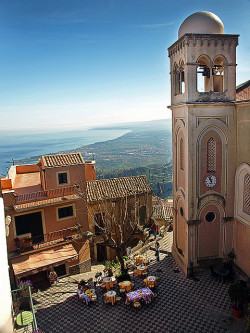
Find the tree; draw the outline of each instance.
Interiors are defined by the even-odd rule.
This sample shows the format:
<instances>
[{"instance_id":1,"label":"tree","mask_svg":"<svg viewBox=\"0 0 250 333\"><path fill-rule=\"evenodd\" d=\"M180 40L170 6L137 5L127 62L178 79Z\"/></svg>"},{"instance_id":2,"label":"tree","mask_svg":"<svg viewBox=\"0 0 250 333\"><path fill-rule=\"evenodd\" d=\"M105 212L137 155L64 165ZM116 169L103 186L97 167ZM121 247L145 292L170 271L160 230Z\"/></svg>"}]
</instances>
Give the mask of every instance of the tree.
<instances>
[{"instance_id":1,"label":"tree","mask_svg":"<svg viewBox=\"0 0 250 333\"><path fill-rule=\"evenodd\" d=\"M123 257L128 249L136 238L145 241L144 228L150 224L150 222L152 211L152 191L148 185L144 188L139 187L134 189L125 191L119 190L122 194L118 197L114 195L107 195L107 192L97 184L108 180L98 180L95 181L87 182L87 186L86 193L80 193L78 190L78 195L87 201L89 220L89 224L93 226L92 229L95 234L93 241L114 250L121 266L121 272L124 273L126 271ZM97 192L98 188L98 195L95 196L93 200L90 200L88 194L89 189L88 182L93 186L93 182L95 182ZM145 204L147 217L145 220L145 209L141 209ZM136 177L133 177L134 179L145 176L140 176ZM111 189L110 193L112 193L112 183L111 185ZM142 224L143 219L145 223Z\"/></svg>"}]
</instances>

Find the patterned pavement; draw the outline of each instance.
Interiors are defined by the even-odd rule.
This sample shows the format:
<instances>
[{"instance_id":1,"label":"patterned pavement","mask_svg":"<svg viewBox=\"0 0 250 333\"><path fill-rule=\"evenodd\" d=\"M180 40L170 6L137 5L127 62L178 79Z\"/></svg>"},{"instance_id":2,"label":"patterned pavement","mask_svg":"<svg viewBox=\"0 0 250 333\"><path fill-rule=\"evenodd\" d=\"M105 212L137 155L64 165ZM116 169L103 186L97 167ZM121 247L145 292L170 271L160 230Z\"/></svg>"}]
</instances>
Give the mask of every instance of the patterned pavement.
<instances>
[{"instance_id":1,"label":"patterned pavement","mask_svg":"<svg viewBox=\"0 0 250 333\"><path fill-rule=\"evenodd\" d=\"M223 283L209 276L203 276L197 281L188 279L178 270L172 257L164 252L160 254L160 262L156 263L153 249L146 253L152 260L149 266L149 274L159 276L158 285L156 290L157 296L150 305L144 305L137 311L131 306L126 306L123 300L113 306L109 304L105 305L103 301L103 290L99 286L97 289L98 301L88 306L79 301L76 295L77 284L73 282L74 277L61 279L58 283L47 290L33 294L38 326L48 333L67 333L72 332L95 333L124 333L131 332L142 333L146 332L173 333L223 333L227 332L234 333L243 333L246 325L246 319L236 319L232 317L228 292L229 283ZM135 290L144 287L143 278L135 277ZM160 243L163 249L166 240L162 239Z\"/></svg>"}]
</instances>

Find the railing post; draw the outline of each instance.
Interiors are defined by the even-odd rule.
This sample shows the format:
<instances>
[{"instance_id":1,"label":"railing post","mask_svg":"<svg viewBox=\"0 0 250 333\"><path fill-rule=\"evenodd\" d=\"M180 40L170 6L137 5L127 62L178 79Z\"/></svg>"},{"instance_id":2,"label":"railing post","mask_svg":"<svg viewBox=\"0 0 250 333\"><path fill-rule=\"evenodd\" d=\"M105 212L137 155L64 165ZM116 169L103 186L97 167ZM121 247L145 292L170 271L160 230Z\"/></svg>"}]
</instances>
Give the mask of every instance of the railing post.
<instances>
[{"instance_id":1,"label":"railing post","mask_svg":"<svg viewBox=\"0 0 250 333\"><path fill-rule=\"evenodd\" d=\"M28 286L30 299L30 302L33 316L34 328L36 330L37 330L37 326L36 317L34 311L33 301L32 299L31 290L30 286Z\"/></svg>"}]
</instances>

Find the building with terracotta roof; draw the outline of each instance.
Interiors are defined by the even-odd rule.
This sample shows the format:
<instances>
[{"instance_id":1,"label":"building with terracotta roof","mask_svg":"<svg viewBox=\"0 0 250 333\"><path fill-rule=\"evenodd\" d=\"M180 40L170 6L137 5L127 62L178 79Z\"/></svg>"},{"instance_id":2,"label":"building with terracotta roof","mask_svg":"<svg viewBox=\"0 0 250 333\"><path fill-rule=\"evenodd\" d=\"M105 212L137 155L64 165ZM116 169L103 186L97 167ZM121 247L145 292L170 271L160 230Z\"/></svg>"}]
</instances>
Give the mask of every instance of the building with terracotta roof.
<instances>
[{"instance_id":1,"label":"building with terracotta roof","mask_svg":"<svg viewBox=\"0 0 250 333\"><path fill-rule=\"evenodd\" d=\"M86 196L88 208L89 229L94 235L94 241L91 248L91 258L96 261L110 260L115 258L115 252L108 247L104 245L104 239L100 230L97 225L104 227L114 220L119 224L127 228L129 222L124 224L124 218L134 221L138 221L143 230L143 228L152 224L151 218L152 214L152 196L153 192L147 181L146 176L142 175L141 176L125 177L108 179L104 179L86 182ZM142 235L137 235L131 239L131 247L135 246L142 237Z\"/></svg>"},{"instance_id":2,"label":"building with terracotta roof","mask_svg":"<svg viewBox=\"0 0 250 333\"><path fill-rule=\"evenodd\" d=\"M5 210L5 215L10 217L9 235L7 239L8 252L12 283L22 278L29 278L35 283L45 278L49 270L54 269L58 274L77 273L89 270L91 265L89 246L89 242L85 235L88 230L88 219L86 202L76 193L76 187L84 192L86 187L85 169L87 171L89 179L95 179L95 161L85 163L80 153L68 154L46 155L41 157L38 164L26 165L15 165L11 167L6 177L1 179L2 192Z\"/></svg>"}]
</instances>

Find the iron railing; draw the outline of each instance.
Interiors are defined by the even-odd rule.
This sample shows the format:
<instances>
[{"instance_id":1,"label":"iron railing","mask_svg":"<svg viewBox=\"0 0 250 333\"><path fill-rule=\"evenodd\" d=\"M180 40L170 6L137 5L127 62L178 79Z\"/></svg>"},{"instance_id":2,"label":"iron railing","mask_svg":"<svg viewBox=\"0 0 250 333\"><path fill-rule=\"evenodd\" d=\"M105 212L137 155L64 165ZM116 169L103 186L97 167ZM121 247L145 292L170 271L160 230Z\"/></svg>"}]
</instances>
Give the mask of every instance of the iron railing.
<instances>
[{"instance_id":1,"label":"iron railing","mask_svg":"<svg viewBox=\"0 0 250 333\"><path fill-rule=\"evenodd\" d=\"M29 202L34 201L42 200L47 199L58 197L63 197L67 195L74 194L75 192L75 187L73 186L67 186L69 187L65 187L54 189L41 191L23 194L17 194L15 197L15 202L16 204Z\"/></svg>"},{"instance_id":2,"label":"iron railing","mask_svg":"<svg viewBox=\"0 0 250 333\"><path fill-rule=\"evenodd\" d=\"M32 237L22 238L23 239L16 238L15 241L17 249L20 252L26 252L34 250L62 242L76 238L79 233L80 230L81 232L82 225L78 224L75 225L75 226L68 228L52 232L45 234Z\"/></svg>"},{"instance_id":3,"label":"iron railing","mask_svg":"<svg viewBox=\"0 0 250 333\"><path fill-rule=\"evenodd\" d=\"M27 311L28 310L32 312L33 318L32 326L33 330L37 330L37 324L34 309L32 297L31 290L30 286L26 287L28 288L22 289L11 290L12 302L12 312L13 320L15 321L18 314L25 310ZM27 302L24 301L28 299L28 304L27 306Z\"/></svg>"}]
</instances>

